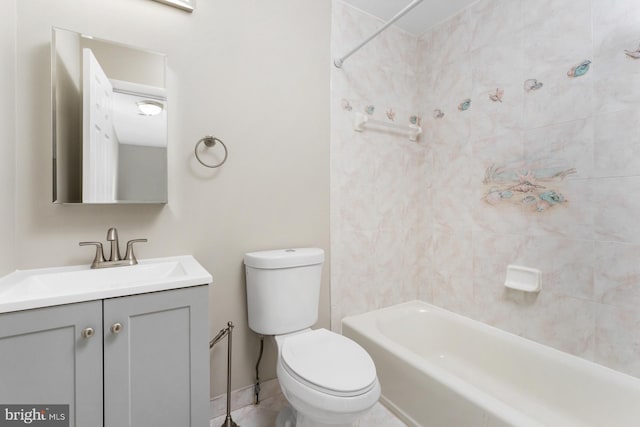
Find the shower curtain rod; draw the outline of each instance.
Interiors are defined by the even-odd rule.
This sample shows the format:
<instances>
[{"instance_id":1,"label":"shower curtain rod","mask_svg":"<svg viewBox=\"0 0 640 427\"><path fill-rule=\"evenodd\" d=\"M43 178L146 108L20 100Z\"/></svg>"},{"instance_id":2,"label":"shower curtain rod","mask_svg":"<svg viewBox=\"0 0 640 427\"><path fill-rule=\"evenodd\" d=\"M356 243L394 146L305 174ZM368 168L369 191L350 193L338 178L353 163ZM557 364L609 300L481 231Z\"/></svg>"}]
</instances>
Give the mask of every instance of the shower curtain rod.
<instances>
[{"instance_id":1,"label":"shower curtain rod","mask_svg":"<svg viewBox=\"0 0 640 427\"><path fill-rule=\"evenodd\" d=\"M353 49L343 56L334 60L334 64L337 68L341 68L345 60L355 53L373 39L390 26L407 13L423 1L424 0L413 0L412 2L399 12L379 29L362 42L355 47Z\"/></svg>"}]
</instances>

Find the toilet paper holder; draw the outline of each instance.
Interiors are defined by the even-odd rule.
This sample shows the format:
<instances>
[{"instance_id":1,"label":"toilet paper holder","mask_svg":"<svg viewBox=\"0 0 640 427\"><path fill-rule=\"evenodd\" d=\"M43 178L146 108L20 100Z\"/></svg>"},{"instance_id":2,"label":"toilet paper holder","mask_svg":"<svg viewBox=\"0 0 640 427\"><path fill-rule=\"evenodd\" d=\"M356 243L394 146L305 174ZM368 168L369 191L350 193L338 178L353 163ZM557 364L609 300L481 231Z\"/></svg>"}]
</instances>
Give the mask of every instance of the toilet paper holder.
<instances>
[{"instance_id":1,"label":"toilet paper holder","mask_svg":"<svg viewBox=\"0 0 640 427\"><path fill-rule=\"evenodd\" d=\"M210 341L209 346L210 349L225 337L228 336L227 361L227 376L226 417L221 427L239 427L239 425L234 422L231 417L231 371L232 349L232 331L234 327L233 322L228 321L226 328L221 329L217 335Z\"/></svg>"}]
</instances>

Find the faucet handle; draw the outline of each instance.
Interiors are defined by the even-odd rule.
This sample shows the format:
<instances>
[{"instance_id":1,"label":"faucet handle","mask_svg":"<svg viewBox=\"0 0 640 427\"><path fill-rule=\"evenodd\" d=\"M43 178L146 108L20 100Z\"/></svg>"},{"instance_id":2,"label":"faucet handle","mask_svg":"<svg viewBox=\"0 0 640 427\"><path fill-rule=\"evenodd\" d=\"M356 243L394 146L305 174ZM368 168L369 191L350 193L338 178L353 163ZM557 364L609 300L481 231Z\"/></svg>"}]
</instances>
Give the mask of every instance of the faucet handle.
<instances>
[{"instance_id":1,"label":"faucet handle","mask_svg":"<svg viewBox=\"0 0 640 427\"><path fill-rule=\"evenodd\" d=\"M99 263L104 263L105 261L103 249L102 244L101 242L79 242L79 246L86 246L95 245L96 247L96 251L94 259L91 265L91 268L95 268Z\"/></svg>"},{"instance_id":2,"label":"faucet handle","mask_svg":"<svg viewBox=\"0 0 640 427\"><path fill-rule=\"evenodd\" d=\"M130 240L127 242L126 253L124 259L130 261L130 264L133 265L137 264L137 260L134 254L133 247L134 243L141 243L149 241L146 239L132 239L134 240Z\"/></svg>"}]
</instances>

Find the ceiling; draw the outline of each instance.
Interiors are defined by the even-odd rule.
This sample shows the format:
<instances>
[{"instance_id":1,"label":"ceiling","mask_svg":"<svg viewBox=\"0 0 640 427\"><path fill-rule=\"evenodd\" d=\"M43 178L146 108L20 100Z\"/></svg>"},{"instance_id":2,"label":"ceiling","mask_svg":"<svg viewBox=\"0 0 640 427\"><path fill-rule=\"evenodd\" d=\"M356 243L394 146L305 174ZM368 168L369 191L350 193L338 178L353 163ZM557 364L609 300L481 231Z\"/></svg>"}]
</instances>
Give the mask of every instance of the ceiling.
<instances>
[{"instance_id":1,"label":"ceiling","mask_svg":"<svg viewBox=\"0 0 640 427\"><path fill-rule=\"evenodd\" d=\"M395 25L415 35L420 35L437 24L454 15L458 12L478 0L422 0L424 1L395 23ZM387 21L409 4L412 0L343 0L344 2L353 6L356 8Z\"/></svg>"}]
</instances>

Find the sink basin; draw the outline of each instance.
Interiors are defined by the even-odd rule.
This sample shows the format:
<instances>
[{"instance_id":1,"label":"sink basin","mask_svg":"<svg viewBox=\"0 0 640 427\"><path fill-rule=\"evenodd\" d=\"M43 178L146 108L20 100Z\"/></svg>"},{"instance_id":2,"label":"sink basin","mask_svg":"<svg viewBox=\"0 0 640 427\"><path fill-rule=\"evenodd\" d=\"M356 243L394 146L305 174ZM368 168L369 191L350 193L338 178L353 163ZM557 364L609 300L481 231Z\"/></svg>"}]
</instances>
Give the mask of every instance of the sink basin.
<instances>
[{"instance_id":1,"label":"sink basin","mask_svg":"<svg viewBox=\"0 0 640 427\"><path fill-rule=\"evenodd\" d=\"M211 275L191 256L174 257L139 260L139 264L132 266L125 266L93 270L87 265L16 271L0 279L0 313L63 304L100 299L208 284L212 279Z\"/></svg>"}]
</instances>

